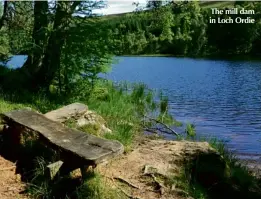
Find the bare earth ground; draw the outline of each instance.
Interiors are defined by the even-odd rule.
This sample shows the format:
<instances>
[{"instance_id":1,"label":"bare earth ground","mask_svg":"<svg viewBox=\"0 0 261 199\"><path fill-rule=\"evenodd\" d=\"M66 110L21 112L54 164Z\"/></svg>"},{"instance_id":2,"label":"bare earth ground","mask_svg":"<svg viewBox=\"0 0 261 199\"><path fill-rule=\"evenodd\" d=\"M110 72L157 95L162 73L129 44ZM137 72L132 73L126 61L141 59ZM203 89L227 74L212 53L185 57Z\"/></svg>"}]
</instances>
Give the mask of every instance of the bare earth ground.
<instances>
[{"instance_id":1,"label":"bare earth ground","mask_svg":"<svg viewBox=\"0 0 261 199\"><path fill-rule=\"evenodd\" d=\"M183 166L184 157L191 156L199 151L202 152L206 152L212 150L206 142L197 143L197 142L154 140L144 138L144 140L140 141L133 151L127 154L117 158L109 162L100 165L96 168L102 175L107 186L116 188L122 191L127 196L130 198L143 199L153 199L157 198L166 199L185 199L187 195L184 191L178 188L164 184L167 177L179 174L180 170ZM0 156L0 199L16 199L25 198L27 197L18 193L24 190L24 183L20 181L20 176L15 174L15 164L6 160Z\"/></svg>"},{"instance_id":2,"label":"bare earth ground","mask_svg":"<svg viewBox=\"0 0 261 199\"><path fill-rule=\"evenodd\" d=\"M153 140L145 138L141 138L144 139L138 143L134 150L125 155L118 157L111 161L98 165L97 170L104 178L104 182L106 186L115 188L119 190L127 196L126 198L145 199L181 199L190 198L186 192L179 187L170 185L174 183L165 183L170 176L178 176L182 168L184 168L184 159L188 159L199 153L208 153L214 151L207 142L172 141L162 140ZM18 193L24 190L25 184L20 180L20 176L15 174L15 164L6 160L0 156L0 199L23 199L27 198L26 196Z\"/></svg>"},{"instance_id":3,"label":"bare earth ground","mask_svg":"<svg viewBox=\"0 0 261 199\"><path fill-rule=\"evenodd\" d=\"M200 152L212 150L206 142L199 143L195 142L168 141L162 140L151 140L147 139L142 142L129 154L118 158L104 165L100 165L98 169L108 180L107 182L114 185L119 188L120 184L129 184L127 188L122 188L125 193L133 198L144 199L153 199L157 198L166 199L179 199L188 198L186 193L182 190L176 187L169 187L160 180L173 175L179 175L180 169L185 165L182 165L184 158L200 151ZM147 171L143 171L146 166Z\"/></svg>"},{"instance_id":4,"label":"bare earth ground","mask_svg":"<svg viewBox=\"0 0 261 199\"><path fill-rule=\"evenodd\" d=\"M16 170L15 164L7 160L0 156L0 198L3 199L20 199L27 198L18 192L20 192L24 190L24 183L21 182L20 176L19 174L15 174L15 168Z\"/></svg>"}]
</instances>

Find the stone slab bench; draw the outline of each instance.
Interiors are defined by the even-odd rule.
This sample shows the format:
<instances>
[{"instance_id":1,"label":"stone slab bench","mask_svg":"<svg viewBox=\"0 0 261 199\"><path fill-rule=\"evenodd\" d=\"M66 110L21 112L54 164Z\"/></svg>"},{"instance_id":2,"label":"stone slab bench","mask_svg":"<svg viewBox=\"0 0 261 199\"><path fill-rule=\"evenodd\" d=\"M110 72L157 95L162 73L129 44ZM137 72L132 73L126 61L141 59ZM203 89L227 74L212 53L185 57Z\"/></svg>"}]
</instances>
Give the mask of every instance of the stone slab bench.
<instances>
[{"instance_id":1,"label":"stone slab bench","mask_svg":"<svg viewBox=\"0 0 261 199\"><path fill-rule=\"evenodd\" d=\"M56 114L47 114L47 118L45 115L26 109L21 109L1 114L1 116L7 126L11 128L15 129L16 135L20 140L19 134L25 130L31 131L35 133L39 136L39 140L45 144L51 147L55 150L59 150L62 154L61 161L49 165L51 169L53 165L58 167L57 171L63 165L65 165L72 170L79 168L81 168L82 174L84 177L84 171L89 165L95 166L100 163L112 158L124 152L124 146L119 142L114 140L109 140L97 137L87 133L74 129L69 128L58 122L58 120L54 121L48 118L56 118L58 112L56 110ZM72 110L63 115L73 114L78 111L68 108L70 109L61 109L64 110ZM87 106L85 107L80 104L76 105L81 108L79 112L85 110Z\"/></svg>"},{"instance_id":2,"label":"stone slab bench","mask_svg":"<svg viewBox=\"0 0 261 199\"><path fill-rule=\"evenodd\" d=\"M62 123L71 118L77 118L83 115L88 109L87 105L80 103L75 103L71 104L49 112L43 115L46 117L54 121L60 122Z\"/></svg>"}]
</instances>

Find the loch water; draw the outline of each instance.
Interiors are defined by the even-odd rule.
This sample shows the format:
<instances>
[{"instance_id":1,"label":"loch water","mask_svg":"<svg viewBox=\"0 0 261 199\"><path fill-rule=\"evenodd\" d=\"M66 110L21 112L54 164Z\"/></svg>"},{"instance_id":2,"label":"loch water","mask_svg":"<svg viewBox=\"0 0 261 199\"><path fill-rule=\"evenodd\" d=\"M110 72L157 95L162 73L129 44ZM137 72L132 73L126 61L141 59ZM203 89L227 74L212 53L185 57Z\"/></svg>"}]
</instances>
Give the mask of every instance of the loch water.
<instances>
[{"instance_id":1,"label":"loch water","mask_svg":"<svg viewBox=\"0 0 261 199\"><path fill-rule=\"evenodd\" d=\"M118 57L116 63L112 66L112 71L104 76L107 78L117 82L121 81L140 82L147 84L150 88L163 90L164 94L168 96L170 104L170 113L177 119L185 124L189 122L195 124L197 133L201 137L214 137L225 141L229 149L237 154L240 159L252 159L257 161L261 161L261 61L233 61L165 57Z\"/></svg>"}]
</instances>

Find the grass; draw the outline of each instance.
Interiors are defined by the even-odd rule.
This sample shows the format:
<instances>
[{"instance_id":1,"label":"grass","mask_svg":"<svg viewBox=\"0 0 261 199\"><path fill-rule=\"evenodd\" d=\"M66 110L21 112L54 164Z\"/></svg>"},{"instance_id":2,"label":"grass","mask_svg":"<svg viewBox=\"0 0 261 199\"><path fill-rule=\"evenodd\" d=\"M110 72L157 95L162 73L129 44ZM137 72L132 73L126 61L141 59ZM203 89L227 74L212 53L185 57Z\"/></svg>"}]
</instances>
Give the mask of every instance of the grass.
<instances>
[{"instance_id":1,"label":"grass","mask_svg":"<svg viewBox=\"0 0 261 199\"><path fill-rule=\"evenodd\" d=\"M125 199L126 197L124 194L115 188L109 188L113 186L107 182L106 181L99 173L95 172L90 172L88 177L87 179L76 191L77 198L82 199Z\"/></svg>"}]
</instances>

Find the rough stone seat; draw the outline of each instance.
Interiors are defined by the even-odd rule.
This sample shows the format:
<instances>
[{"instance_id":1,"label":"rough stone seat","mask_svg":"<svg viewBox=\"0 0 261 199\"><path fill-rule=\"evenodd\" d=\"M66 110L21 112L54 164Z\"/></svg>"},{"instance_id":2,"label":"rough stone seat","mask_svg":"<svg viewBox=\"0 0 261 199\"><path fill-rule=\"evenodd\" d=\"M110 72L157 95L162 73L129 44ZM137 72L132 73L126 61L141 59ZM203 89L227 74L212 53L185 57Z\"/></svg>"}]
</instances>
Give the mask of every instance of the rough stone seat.
<instances>
[{"instance_id":1,"label":"rough stone seat","mask_svg":"<svg viewBox=\"0 0 261 199\"><path fill-rule=\"evenodd\" d=\"M58 122L52 120L39 113L26 109L22 109L4 113L1 116L5 123L10 127L17 127L37 133L41 142L50 146L56 150L59 150L64 157L62 161L71 165L76 168L85 168L90 165L96 165L100 163L116 156L123 153L124 148L122 144L117 141L100 138L84 132L82 132L76 129L71 129Z\"/></svg>"}]
</instances>

